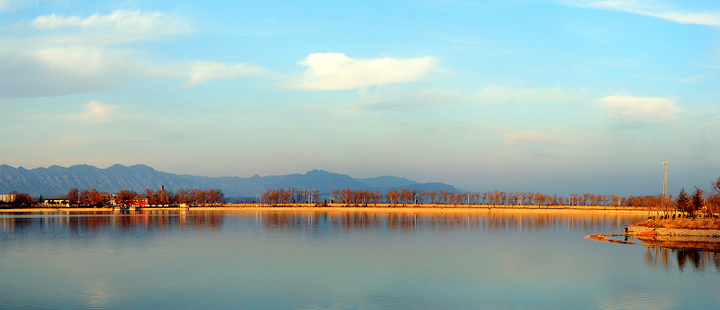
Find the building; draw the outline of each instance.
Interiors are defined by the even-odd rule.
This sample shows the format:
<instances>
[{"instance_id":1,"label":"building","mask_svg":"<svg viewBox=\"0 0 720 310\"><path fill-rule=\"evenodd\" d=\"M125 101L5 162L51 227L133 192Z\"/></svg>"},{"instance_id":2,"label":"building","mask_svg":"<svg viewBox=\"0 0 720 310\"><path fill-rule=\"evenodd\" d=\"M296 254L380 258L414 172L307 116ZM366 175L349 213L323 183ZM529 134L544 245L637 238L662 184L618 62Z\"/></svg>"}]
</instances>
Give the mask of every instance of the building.
<instances>
[{"instance_id":1,"label":"building","mask_svg":"<svg viewBox=\"0 0 720 310\"><path fill-rule=\"evenodd\" d=\"M0 195L0 201L7 203L11 203L16 201L15 200L16 195L14 194L9 194L7 195Z\"/></svg>"},{"instance_id":2,"label":"building","mask_svg":"<svg viewBox=\"0 0 720 310\"><path fill-rule=\"evenodd\" d=\"M123 201L118 201L116 195L113 195L113 197L111 201L111 204L117 206L130 206L141 207L145 207L149 206L149 203L148 198L134 198L129 200Z\"/></svg>"}]
</instances>

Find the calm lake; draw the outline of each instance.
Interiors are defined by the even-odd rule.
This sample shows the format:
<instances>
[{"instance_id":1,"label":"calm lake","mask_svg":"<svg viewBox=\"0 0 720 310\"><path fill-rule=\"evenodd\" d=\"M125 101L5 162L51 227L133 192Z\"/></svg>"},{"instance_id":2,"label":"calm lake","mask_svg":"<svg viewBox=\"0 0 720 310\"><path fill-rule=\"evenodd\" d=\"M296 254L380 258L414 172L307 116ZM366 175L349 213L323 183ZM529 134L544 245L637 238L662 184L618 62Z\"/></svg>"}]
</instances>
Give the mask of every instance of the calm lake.
<instances>
[{"instance_id":1,"label":"calm lake","mask_svg":"<svg viewBox=\"0 0 720 310\"><path fill-rule=\"evenodd\" d=\"M607 243L583 238L592 233L621 233L625 225L643 220L644 215L571 215L555 213L466 213L244 212L141 211L124 213L0 213L0 309L219 309L588 309L714 309L720 306L720 255L714 252L682 251L644 246L638 241L631 245Z\"/></svg>"}]
</instances>

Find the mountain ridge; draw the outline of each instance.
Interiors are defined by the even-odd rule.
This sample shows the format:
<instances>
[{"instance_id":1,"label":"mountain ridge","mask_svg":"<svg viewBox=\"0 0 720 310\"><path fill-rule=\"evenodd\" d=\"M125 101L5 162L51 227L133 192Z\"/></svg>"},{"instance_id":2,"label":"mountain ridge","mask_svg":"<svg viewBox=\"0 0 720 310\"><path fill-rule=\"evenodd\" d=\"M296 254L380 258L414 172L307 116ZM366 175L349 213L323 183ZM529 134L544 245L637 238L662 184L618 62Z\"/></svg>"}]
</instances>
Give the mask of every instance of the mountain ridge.
<instances>
[{"instance_id":1,"label":"mountain ridge","mask_svg":"<svg viewBox=\"0 0 720 310\"><path fill-rule=\"evenodd\" d=\"M125 189L141 193L148 189L158 190L162 186L171 191L182 189L221 189L226 197L256 197L268 189L291 188L319 190L323 196L329 195L333 189L371 190L385 192L391 189L448 190L458 190L451 185L437 182L421 183L401 177L385 176L370 178L356 178L315 168L302 174L260 176L256 174L251 177L216 177L181 175L159 171L149 166L140 164L129 166L115 164L107 168L100 168L85 164L62 167L57 165L28 169L21 166L17 168L4 164L0 168L0 193L8 193L12 191L27 193L33 196L58 197L67 193L71 188L90 189L113 193Z\"/></svg>"}]
</instances>

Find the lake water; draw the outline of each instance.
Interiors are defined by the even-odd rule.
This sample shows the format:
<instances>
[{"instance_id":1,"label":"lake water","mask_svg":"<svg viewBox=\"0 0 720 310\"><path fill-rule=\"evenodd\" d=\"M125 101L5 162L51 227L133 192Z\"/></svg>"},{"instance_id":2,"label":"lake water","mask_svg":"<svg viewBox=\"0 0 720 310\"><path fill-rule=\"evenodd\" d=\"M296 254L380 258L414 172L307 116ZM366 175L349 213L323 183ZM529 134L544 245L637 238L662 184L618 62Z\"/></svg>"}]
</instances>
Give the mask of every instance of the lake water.
<instances>
[{"instance_id":1,"label":"lake water","mask_svg":"<svg viewBox=\"0 0 720 310\"><path fill-rule=\"evenodd\" d=\"M593 233L620 233L625 225L642 220L646 216L495 213L466 214L450 213L258 212L218 212L144 211L135 213L57 214L22 214L0 213L0 309L219 309L586 309L711 309L720 307L720 255L714 252L681 251L643 246L607 243L583 238Z\"/></svg>"}]
</instances>

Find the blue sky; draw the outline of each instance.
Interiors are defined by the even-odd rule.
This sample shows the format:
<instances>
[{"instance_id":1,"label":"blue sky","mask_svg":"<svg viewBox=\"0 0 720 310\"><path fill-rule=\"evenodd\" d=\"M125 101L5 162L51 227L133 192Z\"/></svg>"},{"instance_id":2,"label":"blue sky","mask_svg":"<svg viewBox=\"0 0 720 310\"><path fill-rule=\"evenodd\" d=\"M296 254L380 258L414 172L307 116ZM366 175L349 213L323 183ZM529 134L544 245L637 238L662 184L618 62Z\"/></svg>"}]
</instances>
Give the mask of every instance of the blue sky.
<instances>
[{"instance_id":1,"label":"blue sky","mask_svg":"<svg viewBox=\"0 0 720 310\"><path fill-rule=\"evenodd\" d=\"M561 1L315 1L304 3L293 1L30 1L0 0L0 103L4 120L0 124L0 163L27 168L89 164L103 168L115 164L146 164L165 172L210 176L240 176L288 174L323 169L356 177L401 176L422 182L445 182L466 190L538 191L550 194L580 193L650 195L662 192L662 161L669 161L669 191L674 195L682 188L705 187L720 174L720 1Z\"/></svg>"}]
</instances>

